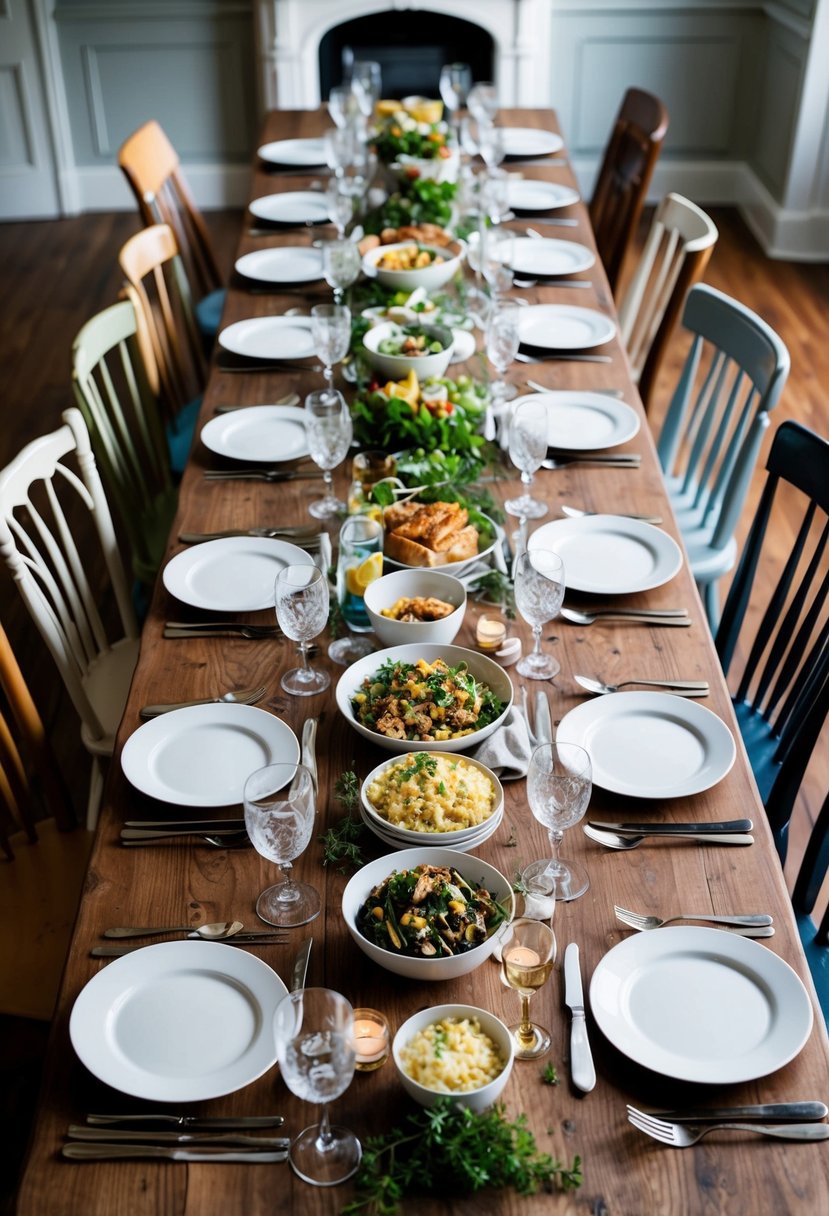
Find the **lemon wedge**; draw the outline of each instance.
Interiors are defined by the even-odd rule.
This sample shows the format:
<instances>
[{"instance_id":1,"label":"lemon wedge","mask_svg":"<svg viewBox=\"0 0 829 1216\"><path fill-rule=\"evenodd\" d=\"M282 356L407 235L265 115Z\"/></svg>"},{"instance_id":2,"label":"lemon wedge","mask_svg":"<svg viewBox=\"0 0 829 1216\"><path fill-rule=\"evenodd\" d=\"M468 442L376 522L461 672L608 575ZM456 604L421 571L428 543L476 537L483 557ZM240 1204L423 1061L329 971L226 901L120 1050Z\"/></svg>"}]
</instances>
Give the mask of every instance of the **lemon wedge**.
<instances>
[{"instance_id":1,"label":"lemon wedge","mask_svg":"<svg viewBox=\"0 0 829 1216\"><path fill-rule=\"evenodd\" d=\"M367 586L381 576L383 571L383 557L382 553L374 553L364 560L355 570L355 582L363 592Z\"/></svg>"}]
</instances>

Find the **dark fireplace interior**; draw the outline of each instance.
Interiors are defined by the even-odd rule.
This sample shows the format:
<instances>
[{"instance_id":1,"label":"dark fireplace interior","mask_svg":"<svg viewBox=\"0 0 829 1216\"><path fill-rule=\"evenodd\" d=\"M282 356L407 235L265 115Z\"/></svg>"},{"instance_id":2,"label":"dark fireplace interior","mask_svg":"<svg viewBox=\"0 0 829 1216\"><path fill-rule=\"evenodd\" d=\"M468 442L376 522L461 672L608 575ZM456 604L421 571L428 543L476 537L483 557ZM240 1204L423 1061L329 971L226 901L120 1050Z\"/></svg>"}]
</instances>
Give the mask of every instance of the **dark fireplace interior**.
<instances>
[{"instance_id":1,"label":"dark fireplace interior","mask_svg":"<svg viewBox=\"0 0 829 1216\"><path fill-rule=\"evenodd\" d=\"M327 33L321 41L319 53L321 96L327 98L331 88L348 78L353 60L373 60L380 63L382 72L382 96L386 98L402 98L410 95L439 96L438 87L441 68L445 63L460 61L470 64L473 80L492 80L494 66L493 39L485 30L469 21L424 10L399 12L389 11L346 21Z\"/></svg>"}]
</instances>

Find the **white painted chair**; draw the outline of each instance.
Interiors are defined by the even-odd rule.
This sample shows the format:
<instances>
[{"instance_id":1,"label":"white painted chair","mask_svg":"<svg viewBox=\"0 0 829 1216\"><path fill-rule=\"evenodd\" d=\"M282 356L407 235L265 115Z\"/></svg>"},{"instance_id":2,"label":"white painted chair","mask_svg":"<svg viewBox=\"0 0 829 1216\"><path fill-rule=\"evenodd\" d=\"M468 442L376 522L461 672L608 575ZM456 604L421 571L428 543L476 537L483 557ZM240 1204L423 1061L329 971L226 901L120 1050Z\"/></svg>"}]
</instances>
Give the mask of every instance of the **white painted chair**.
<instances>
[{"instance_id":1,"label":"white painted chair","mask_svg":"<svg viewBox=\"0 0 829 1216\"><path fill-rule=\"evenodd\" d=\"M139 638L126 577L116 542L110 512L91 449L89 435L80 412L75 407L63 412L63 427L30 443L0 474L0 552L54 660L81 721L81 738L93 760L87 811L87 826L95 826L103 783L102 759L111 755L138 654ZM87 571L73 539L81 523L79 509L90 511L124 635L110 642L98 606L102 599L104 570Z\"/></svg>"},{"instance_id":2,"label":"white painted chair","mask_svg":"<svg viewBox=\"0 0 829 1216\"><path fill-rule=\"evenodd\" d=\"M702 277L718 238L718 230L709 216L690 200L670 192L658 205L641 255L632 276L619 310L620 330L644 405L648 409L654 384L679 319L688 292Z\"/></svg>"}]
</instances>

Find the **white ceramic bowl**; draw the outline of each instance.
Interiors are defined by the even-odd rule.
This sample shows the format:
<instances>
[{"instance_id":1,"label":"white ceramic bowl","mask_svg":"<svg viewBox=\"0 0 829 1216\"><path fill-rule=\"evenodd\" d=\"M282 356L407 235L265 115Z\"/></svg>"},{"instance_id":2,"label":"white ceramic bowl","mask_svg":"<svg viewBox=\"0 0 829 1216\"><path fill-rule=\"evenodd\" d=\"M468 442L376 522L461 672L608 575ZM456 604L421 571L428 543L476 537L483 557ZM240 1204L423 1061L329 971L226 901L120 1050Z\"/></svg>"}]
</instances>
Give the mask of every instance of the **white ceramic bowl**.
<instances>
[{"instance_id":1,"label":"white ceramic bowl","mask_svg":"<svg viewBox=\"0 0 829 1216\"><path fill-rule=\"evenodd\" d=\"M487 524L493 540L487 545L480 547L480 533L479 537L479 552L470 557L446 564L427 567L423 566L412 566L392 558L388 554L384 554L384 565L389 567L392 571L396 570L419 571L423 572L427 571L458 575L476 563L486 558L500 541L501 534L498 525L487 516L481 513Z\"/></svg>"},{"instance_id":2,"label":"white ceramic bowl","mask_svg":"<svg viewBox=\"0 0 829 1216\"><path fill-rule=\"evenodd\" d=\"M430 291L439 289L451 280L459 270L465 249L463 242L455 241L449 247L430 246L427 242L419 242L427 249L442 256L444 260L418 269L404 270L384 269L377 264L385 253L410 246L415 242L409 240L388 245L382 245L365 253L363 260L363 270L367 277L377 278L381 285L396 290L412 291L421 286Z\"/></svg>"},{"instance_id":3,"label":"white ceramic bowl","mask_svg":"<svg viewBox=\"0 0 829 1216\"><path fill-rule=\"evenodd\" d=\"M377 811L368 797L369 786L386 770L394 766L406 763L406 757L395 756L379 765L366 777L361 788L361 800L370 824L377 823L388 838L409 848L425 844L454 848L484 832L485 828L499 817L504 801L503 788L497 776L486 766L472 757L462 757L465 763L479 770L490 780L494 793L492 812L486 820L479 824L453 831L425 833L407 829L397 824L392 824Z\"/></svg>"},{"instance_id":4,"label":"white ceramic bowl","mask_svg":"<svg viewBox=\"0 0 829 1216\"><path fill-rule=\"evenodd\" d=\"M364 738L384 750L400 754L411 751L458 752L473 748L496 730L504 721L513 701L513 687L509 676L499 664L485 655L458 646L426 643L417 643L388 648L368 655L347 667L337 684L335 696L338 709L353 728ZM505 705L501 715L483 728L457 738L438 741L418 741L392 738L375 731L364 725L355 717L351 703L353 696L361 689L364 678L371 676L388 660L415 663L419 658L431 663L440 657L451 667L465 661L475 679L486 684Z\"/></svg>"},{"instance_id":5,"label":"white ceramic bowl","mask_svg":"<svg viewBox=\"0 0 829 1216\"><path fill-rule=\"evenodd\" d=\"M410 356L383 354L378 348L381 342L401 332L401 327L393 322L386 322L374 326L368 330L363 339L365 358L372 368L381 375L397 381L404 379L413 368L421 381L431 377L438 378L444 375L451 361L454 350L453 331L445 326L423 321L422 326L427 335L432 335L444 343L444 349L437 353Z\"/></svg>"},{"instance_id":6,"label":"white ceramic bowl","mask_svg":"<svg viewBox=\"0 0 829 1216\"><path fill-rule=\"evenodd\" d=\"M463 622L466 608L467 594L464 585L452 575L431 569L402 569L383 576L370 584L365 593L364 602L374 632L385 646L403 645L411 642L452 643ZM433 597L455 606L455 610L443 619L435 621L404 622L383 616L381 610L391 608L399 599L404 598Z\"/></svg>"},{"instance_id":7,"label":"white ceramic bowl","mask_svg":"<svg viewBox=\"0 0 829 1216\"><path fill-rule=\"evenodd\" d=\"M366 864L349 881L343 893L342 912L348 931L361 951L380 966L393 973L411 979L436 982L457 978L473 971L491 956L514 912L514 894L508 881L501 872L479 858L462 855L448 848L422 847L394 852ZM378 946L363 935L357 927L357 914L360 907L373 889L394 872L413 868L420 864L453 867L471 884L484 885L507 910L508 914L504 922L486 941L466 952L442 958L412 957L395 953Z\"/></svg>"},{"instance_id":8,"label":"white ceramic bowl","mask_svg":"<svg viewBox=\"0 0 829 1216\"><path fill-rule=\"evenodd\" d=\"M512 1036L504 1023L493 1014L482 1008L458 1004L444 1004L421 1010L410 1017L397 1031L392 1042L392 1055L399 1078L406 1092L419 1104L426 1107L432 1107L444 1094L424 1086L405 1073L401 1061L401 1052L415 1034L432 1024L448 1018L477 1020L482 1031L496 1043L505 1061L504 1068L499 1075L483 1087L465 1092L452 1092L455 1101L477 1113L486 1110L500 1097L512 1072L515 1048Z\"/></svg>"}]
</instances>

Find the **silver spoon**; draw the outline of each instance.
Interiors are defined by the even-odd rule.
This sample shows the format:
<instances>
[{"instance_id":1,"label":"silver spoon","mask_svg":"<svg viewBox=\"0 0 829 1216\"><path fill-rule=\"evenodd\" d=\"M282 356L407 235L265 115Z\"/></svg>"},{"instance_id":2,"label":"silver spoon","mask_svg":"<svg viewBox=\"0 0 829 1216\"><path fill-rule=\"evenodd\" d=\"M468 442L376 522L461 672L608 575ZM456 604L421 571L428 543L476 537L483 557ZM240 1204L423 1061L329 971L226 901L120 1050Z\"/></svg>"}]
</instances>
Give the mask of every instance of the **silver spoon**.
<instances>
[{"instance_id":1,"label":"silver spoon","mask_svg":"<svg viewBox=\"0 0 829 1216\"><path fill-rule=\"evenodd\" d=\"M615 685L606 683L598 679L576 674L573 678L580 686L589 692L596 694L611 694L631 685L643 685L664 689L673 694L687 696L707 696L710 690L709 685L706 681L696 681L645 679L630 679Z\"/></svg>"},{"instance_id":2,"label":"silver spoon","mask_svg":"<svg viewBox=\"0 0 829 1216\"><path fill-rule=\"evenodd\" d=\"M182 932L186 932L191 936L196 935L207 940L221 940L233 936L245 928L242 921L208 923L200 926L144 927L115 927L107 929L102 933L105 938L129 938Z\"/></svg>"},{"instance_id":3,"label":"silver spoon","mask_svg":"<svg viewBox=\"0 0 829 1216\"><path fill-rule=\"evenodd\" d=\"M639 847L645 840L650 838L648 834L624 836L612 831L594 828L589 825L583 825L583 833L593 840L609 848L624 851ZM697 842L733 845L751 845L754 840L753 836L747 833L720 834L696 833L685 836L678 833L671 833L670 840L692 840ZM666 839L662 834L656 834Z\"/></svg>"}]
</instances>

